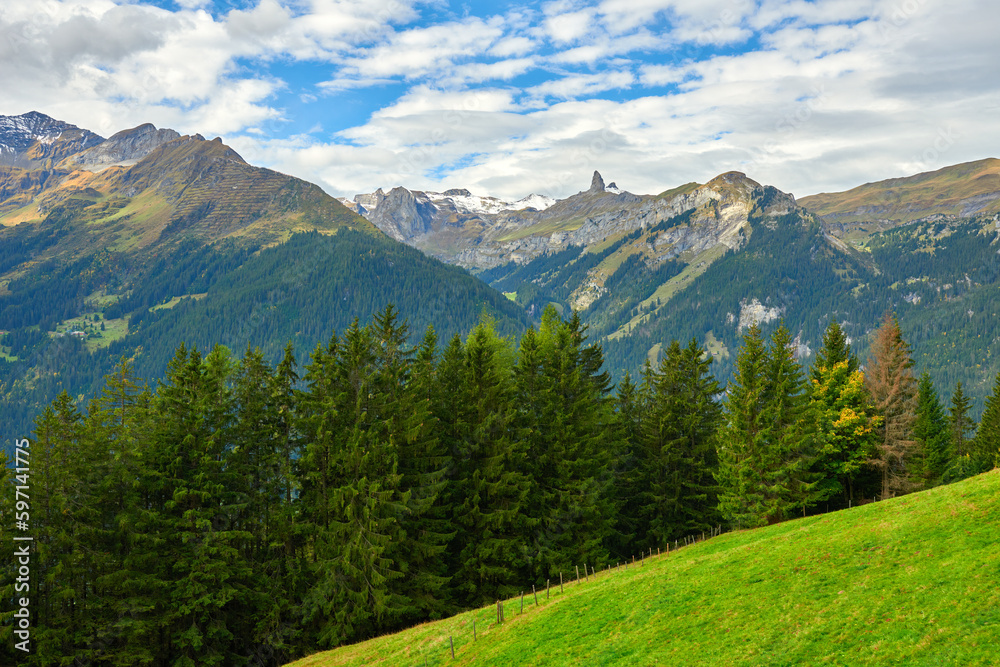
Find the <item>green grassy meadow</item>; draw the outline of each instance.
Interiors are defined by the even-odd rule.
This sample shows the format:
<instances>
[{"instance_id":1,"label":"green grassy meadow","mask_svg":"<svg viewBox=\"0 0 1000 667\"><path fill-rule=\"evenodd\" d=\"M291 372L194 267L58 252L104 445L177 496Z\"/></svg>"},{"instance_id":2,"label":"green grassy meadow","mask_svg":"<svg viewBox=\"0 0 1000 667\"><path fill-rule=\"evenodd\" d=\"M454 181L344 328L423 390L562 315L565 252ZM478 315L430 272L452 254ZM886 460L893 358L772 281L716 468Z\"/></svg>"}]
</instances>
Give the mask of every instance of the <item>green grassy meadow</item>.
<instances>
[{"instance_id":1,"label":"green grassy meadow","mask_svg":"<svg viewBox=\"0 0 1000 667\"><path fill-rule=\"evenodd\" d=\"M588 582L569 583L561 595L556 587L547 601L543 589L536 607L529 587L520 613L520 598L505 601L505 623L497 626L495 605L297 661L294 667L327 667L347 665L917 665L1000 665L1000 469L956 484L835 513L800 519L756 530L729 533L646 560L645 564L598 574ZM451 658L449 638L454 640L455 660ZM473 640L473 619L478 637Z\"/></svg>"}]
</instances>

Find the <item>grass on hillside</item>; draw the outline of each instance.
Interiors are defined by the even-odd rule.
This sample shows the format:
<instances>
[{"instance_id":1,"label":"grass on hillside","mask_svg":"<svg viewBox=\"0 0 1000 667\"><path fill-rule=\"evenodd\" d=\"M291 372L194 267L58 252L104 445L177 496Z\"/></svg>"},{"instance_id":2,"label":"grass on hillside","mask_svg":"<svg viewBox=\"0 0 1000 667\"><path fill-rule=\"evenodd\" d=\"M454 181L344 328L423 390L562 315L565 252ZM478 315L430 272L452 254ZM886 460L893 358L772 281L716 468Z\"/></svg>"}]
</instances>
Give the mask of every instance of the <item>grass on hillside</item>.
<instances>
[{"instance_id":1,"label":"grass on hillside","mask_svg":"<svg viewBox=\"0 0 1000 667\"><path fill-rule=\"evenodd\" d=\"M572 584L546 601L543 590L536 608L529 588L522 615L518 599L505 601L506 623L497 626L495 605L387 636L298 660L294 667L328 667L348 665L654 665L996 665L1000 640L1000 549L1000 469L956 484L835 513L795 520L757 530L732 532L646 561L644 566L600 574L589 583ZM451 659L449 637L454 640L456 659ZM476 620L477 642L472 637L472 621Z\"/></svg>"},{"instance_id":2,"label":"grass on hillside","mask_svg":"<svg viewBox=\"0 0 1000 667\"><path fill-rule=\"evenodd\" d=\"M96 322L92 319L96 313L91 312L84 315L61 322L57 325L56 330L50 335L57 336L74 335L74 332L81 333L86 349L91 352L109 346L112 342L124 338L128 333L128 318L108 319L101 318ZM104 327L103 332L100 328L103 323Z\"/></svg>"},{"instance_id":3,"label":"grass on hillside","mask_svg":"<svg viewBox=\"0 0 1000 667\"><path fill-rule=\"evenodd\" d=\"M938 170L901 178L896 178L862 185L847 191L835 193L822 193L800 198L799 204L820 217L838 213L837 223L854 223L886 218L906 222L932 214L961 215L965 212L963 201L981 195L990 195L1000 187L1000 160L986 159L945 167ZM1000 200L985 203L979 213L991 213L1000 210Z\"/></svg>"}]
</instances>

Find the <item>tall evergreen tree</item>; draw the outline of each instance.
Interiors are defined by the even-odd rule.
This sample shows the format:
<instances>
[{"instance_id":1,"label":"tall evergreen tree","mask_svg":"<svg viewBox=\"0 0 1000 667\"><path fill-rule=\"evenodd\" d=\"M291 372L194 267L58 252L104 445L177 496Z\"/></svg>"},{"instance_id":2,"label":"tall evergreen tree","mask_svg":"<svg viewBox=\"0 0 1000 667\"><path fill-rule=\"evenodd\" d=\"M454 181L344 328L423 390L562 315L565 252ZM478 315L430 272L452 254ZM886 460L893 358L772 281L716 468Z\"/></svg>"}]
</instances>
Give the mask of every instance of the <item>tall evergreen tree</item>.
<instances>
[{"instance_id":1,"label":"tall evergreen tree","mask_svg":"<svg viewBox=\"0 0 1000 667\"><path fill-rule=\"evenodd\" d=\"M720 388L708 371L711 360L693 338L683 350L676 340L669 345L652 380L652 399L643 421L644 452L640 477L641 496L644 500L642 525L646 526L648 533L638 539L645 548L657 547L682 536L710 530L717 520L717 487L713 474L717 468L716 431L721 421L721 407L713 401Z\"/></svg>"},{"instance_id":2,"label":"tall evergreen tree","mask_svg":"<svg viewBox=\"0 0 1000 667\"><path fill-rule=\"evenodd\" d=\"M917 384L912 372L913 362L909 346L903 339L897 322L894 316L886 314L881 326L872 335L872 345L865 376L866 386L872 398L874 408L882 420L878 433L877 454L870 462L879 470L882 479L880 495L883 499L912 490L913 459L918 453L919 442L913 438L913 427L916 416Z\"/></svg>"},{"instance_id":3,"label":"tall evergreen tree","mask_svg":"<svg viewBox=\"0 0 1000 667\"><path fill-rule=\"evenodd\" d=\"M611 459L611 510L615 520L612 531L607 540L608 550L614 559L629 557L635 546L635 538L638 533L641 509L640 501L642 489L640 480L641 440L642 417L646 412L644 399L627 371L617 387L615 421L616 435L612 439L613 447Z\"/></svg>"},{"instance_id":4,"label":"tall evergreen tree","mask_svg":"<svg viewBox=\"0 0 1000 667\"><path fill-rule=\"evenodd\" d=\"M614 434L611 402L607 398L607 376L599 371L603 363L599 348L585 345L585 330L577 316L565 323L552 306L545 310L538 334L529 328L522 340L516 373L521 424L528 446L528 470L532 483L528 506L536 525L532 567L534 576L540 581L572 568L574 564L602 565L607 559L605 544L611 532L610 499L608 490L610 454L607 440Z\"/></svg>"},{"instance_id":5,"label":"tall evergreen tree","mask_svg":"<svg viewBox=\"0 0 1000 667\"><path fill-rule=\"evenodd\" d=\"M782 325L775 331L766 347L758 326L754 324L747 332L736 362L736 375L730 385L724 408L726 424L720 433L719 452L719 508L724 517L738 527L754 527L786 519L797 507L803 507L817 500L817 475L808 471L814 459L815 444L802 370L793 357L790 332Z\"/></svg>"},{"instance_id":6,"label":"tall evergreen tree","mask_svg":"<svg viewBox=\"0 0 1000 667\"><path fill-rule=\"evenodd\" d=\"M333 357L320 352L306 374L325 393L310 407L315 413L307 422L314 430L308 436L304 474L311 479L309 490L323 506L313 517L314 583L304 602L304 614L320 646L330 646L371 635L398 620L406 605L393 584L402 575L390 549L403 538L400 518L409 495L400 489L398 442L387 435L392 426L379 426L379 420L392 421L386 376L380 377L376 364L380 354L397 355L399 350L380 351L370 327L362 327L357 320L345 331Z\"/></svg>"},{"instance_id":7,"label":"tall evergreen tree","mask_svg":"<svg viewBox=\"0 0 1000 667\"><path fill-rule=\"evenodd\" d=\"M532 521L525 510L531 484L527 471L525 444L514 436L517 414L513 373L514 359L508 342L498 337L491 323L485 322L477 326L468 338L462 353L453 429L452 507L456 536L450 547L455 566L453 582L458 600L463 604L477 604L514 594L527 575L527 557ZM454 349L446 350L445 363L450 366ZM449 375L455 370L449 367L442 374Z\"/></svg>"},{"instance_id":8,"label":"tall evergreen tree","mask_svg":"<svg viewBox=\"0 0 1000 667\"><path fill-rule=\"evenodd\" d=\"M984 471L1000 465L1000 373L995 380L993 391L987 399L983 415L973 443L973 453L979 461Z\"/></svg>"},{"instance_id":9,"label":"tall evergreen tree","mask_svg":"<svg viewBox=\"0 0 1000 667\"><path fill-rule=\"evenodd\" d=\"M433 371L436 337L431 329L425 337L419 352L420 375L414 379L414 355L406 344L408 325L398 321L398 311L391 304L374 316L371 328L376 351L375 364L375 396L381 396L376 413L380 416L372 425L381 439L394 446L399 460L398 520L403 532L389 546L385 553L402 575L392 585L398 607L393 613L396 623L414 622L442 614L448 609L444 593L448 578L438 566L451 534L444 523L439 500L448 461L439 438L434 431L427 384Z\"/></svg>"},{"instance_id":10,"label":"tall evergreen tree","mask_svg":"<svg viewBox=\"0 0 1000 667\"><path fill-rule=\"evenodd\" d=\"M133 572L126 565L132 561L133 537L132 531L138 516L141 495L136 483L143 475L141 464L148 448L155 446L151 431L150 407L151 395L145 384L136 376L131 359L123 358L113 372L107 376L101 394L90 403L83 436L87 471L92 476L84 486L90 490L86 514L78 519L84 531L81 541L86 550L91 582L89 593L91 603L85 645L77 649L77 657L95 664L140 664L150 657L147 647L138 646L128 641L133 623L140 625L144 622L139 613L145 603L152 602L134 594L143 587L132 585L146 576L146 572Z\"/></svg>"},{"instance_id":11,"label":"tall evergreen tree","mask_svg":"<svg viewBox=\"0 0 1000 667\"><path fill-rule=\"evenodd\" d=\"M970 399L964 393L962 383L957 381L951 401L949 412L949 429L952 448L956 457L962 457L970 454L970 445L975 429L975 425L969 414L970 406Z\"/></svg>"},{"instance_id":12,"label":"tall evergreen tree","mask_svg":"<svg viewBox=\"0 0 1000 667\"><path fill-rule=\"evenodd\" d=\"M951 463L952 453L945 413L929 374L925 370L919 378L916 418L913 431L915 437L921 444L921 448L924 453L923 476L924 484L929 487L939 484Z\"/></svg>"},{"instance_id":13,"label":"tall evergreen tree","mask_svg":"<svg viewBox=\"0 0 1000 667\"><path fill-rule=\"evenodd\" d=\"M765 525L769 520L778 516L781 510L779 497L773 494L767 480L769 471L765 465L769 436L765 413L767 386L767 355L765 345L759 326L755 323L746 332L736 360L734 376L728 387L723 406L725 424L719 434L719 469L716 475L719 486L719 510L723 517L735 526L743 528Z\"/></svg>"},{"instance_id":14,"label":"tall evergreen tree","mask_svg":"<svg viewBox=\"0 0 1000 667\"><path fill-rule=\"evenodd\" d=\"M76 594L83 575L82 548L79 534L81 526L71 519L87 499L88 494L82 483L86 461L81 460L83 425L82 416L67 393L63 391L36 419L36 436L32 444L30 465L31 515L35 549L33 588L29 597L33 602L36 651L35 656L40 663L57 662L65 655L73 655L80 639L75 632L81 610Z\"/></svg>"},{"instance_id":15,"label":"tall evergreen tree","mask_svg":"<svg viewBox=\"0 0 1000 667\"><path fill-rule=\"evenodd\" d=\"M825 332L821 348L817 351L813 366L810 372L810 380L821 383L823 370L832 368L838 364L845 363L848 376L859 368L859 363L839 323L835 319L828 326Z\"/></svg>"}]
</instances>

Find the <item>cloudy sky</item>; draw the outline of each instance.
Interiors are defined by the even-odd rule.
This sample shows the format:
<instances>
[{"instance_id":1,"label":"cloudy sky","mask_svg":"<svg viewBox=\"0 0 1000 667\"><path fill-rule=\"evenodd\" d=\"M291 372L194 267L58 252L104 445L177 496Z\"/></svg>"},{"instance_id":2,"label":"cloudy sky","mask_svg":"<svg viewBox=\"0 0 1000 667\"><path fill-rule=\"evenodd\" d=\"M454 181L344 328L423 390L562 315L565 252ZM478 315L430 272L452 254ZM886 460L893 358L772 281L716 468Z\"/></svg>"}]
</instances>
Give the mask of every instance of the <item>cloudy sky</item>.
<instances>
[{"instance_id":1,"label":"cloudy sky","mask_svg":"<svg viewBox=\"0 0 1000 667\"><path fill-rule=\"evenodd\" d=\"M143 122L224 139L249 161L314 181L338 197L400 185L415 189L469 188L475 193L518 198L531 192L562 197L587 188L594 168L623 189L648 194L734 169L800 197L1000 154L1000 2L985 0L566 0L518 3L397 0L4 0L0 5L0 115L36 110L107 136Z\"/></svg>"}]
</instances>

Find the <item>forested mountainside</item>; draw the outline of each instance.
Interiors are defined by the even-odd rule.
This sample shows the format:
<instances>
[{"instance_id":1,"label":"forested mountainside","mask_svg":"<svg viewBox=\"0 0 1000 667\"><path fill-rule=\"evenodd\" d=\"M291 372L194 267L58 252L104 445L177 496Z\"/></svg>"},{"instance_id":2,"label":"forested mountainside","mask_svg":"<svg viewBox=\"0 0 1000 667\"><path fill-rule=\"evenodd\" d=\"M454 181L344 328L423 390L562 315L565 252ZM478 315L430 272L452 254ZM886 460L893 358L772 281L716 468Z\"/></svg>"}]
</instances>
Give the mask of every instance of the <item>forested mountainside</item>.
<instances>
[{"instance_id":1,"label":"forested mountainside","mask_svg":"<svg viewBox=\"0 0 1000 667\"><path fill-rule=\"evenodd\" d=\"M127 359L115 368L99 395L82 408L62 392L40 414L33 436L18 443L16 471L0 452L0 481L32 485L30 527L38 548L31 562L32 651L22 663L47 666L63 656L113 664L253 664L271 667L308 653L368 638L552 585L581 568L587 578L625 560L732 530L750 529L899 496L977 475L1000 463L1000 375L978 429L955 400L947 415L927 375L918 378L896 320L885 317L872 344L874 360L864 372L839 326L831 323L809 368L796 362L790 331L782 327L766 338L756 324L747 327L737 355L735 378L723 396L702 346L671 341L660 364L634 381L626 377L612 396L600 346L588 340L579 316L563 320L552 306L519 337L501 337L491 321L443 341L429 328L415 347L395 308L386 307L364 323L354 321L305 355L289 348L274 365L253 349L240 357L221 346L204 349L179 345L161 378L140 377ZM0 563L0 590L12 598L19 565L12 558ZM13 624L0 622L0 662L14 654ZM0 525L0 540L28 529L28 517ZM0 512L13 514L14 494L3 494ZM926 555L908 551L904 563L925 563Z\"/></svg>"},{"instance_id":2,"label":"forested mountainside","mask_svg":"<svg viewBox=\"0 0 1000 667\"><path fill-rule=\"evenodd\" d=\"M426 217L420 232L405 239L432 254L473 268L484 281L505 292L535 316L550 302L567 313L575 308L605 346L609 369L617 380L626 369L634 373L648 356L654 360L671 338L703 340L714 358L713 370L723 382L731 376L733 353L742 331L754 320L770 331L782 320L792 330L802 360L810 359L828 322L838 320L865 358L869 335L885 312L897 312L919 362L948 393L960 380L973 397L977 415L999 365L997 355L1000 333L991 304L997 299L1000 226L1000 161L990 158L911 177L864 185L848 192L818 195L800 200L732 171L702 185L690 183L654 196L632 194L606 185L597 173L590 189L537 210L480 212L472 225L447 212L456 207L440 197L415 212ZM375 200L374 212L364 213L377 225L407 217L390 199Z\"/></svg>"},{"instance_id":3,"label":"forested mountainside","mask_svg":"<svg viewBox=\"0 0 1000 667\"><path fill-rule=\"evenodd\" d=\"M417 329L436 321L444 336L469 329L486 313L504 332L522 331L529 319L522 310L460 268L447 266L393 240L312 184L250 165L223 143L143 125L105 139L35 113L0 121L0 143L8 147L0 173L0 399L11 439L30 430L32 417L62 389L79 399L98 391L105 375L122 355L135 358L136 368L149 375L162 373L177 344L225 343L238 350L259 345L273 362L289 341L302 350L310 349L333 329L345 327L356 317L366 318L389 303L397 304Z\"/></svg>"}]
</instances>

